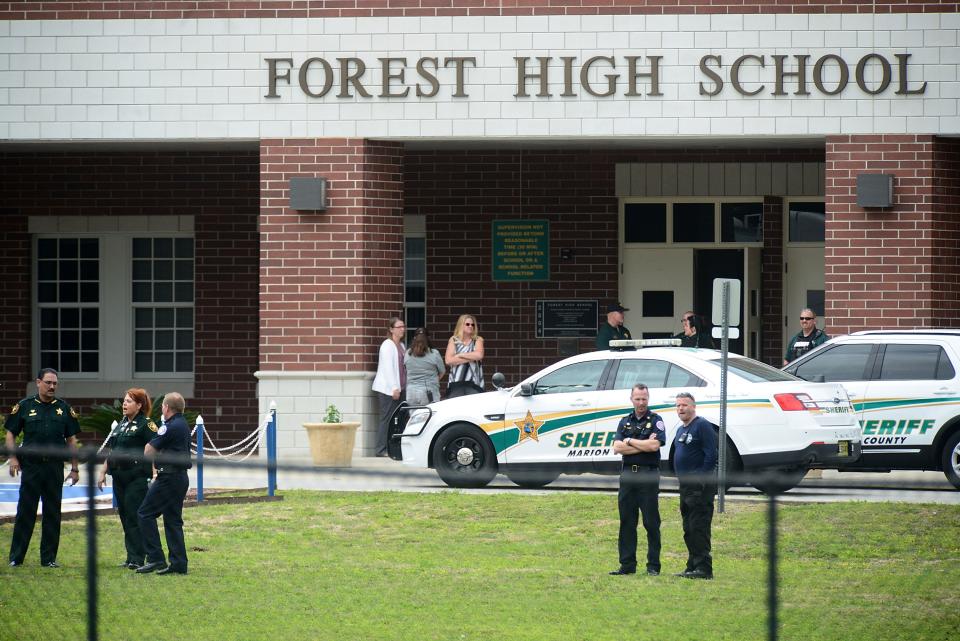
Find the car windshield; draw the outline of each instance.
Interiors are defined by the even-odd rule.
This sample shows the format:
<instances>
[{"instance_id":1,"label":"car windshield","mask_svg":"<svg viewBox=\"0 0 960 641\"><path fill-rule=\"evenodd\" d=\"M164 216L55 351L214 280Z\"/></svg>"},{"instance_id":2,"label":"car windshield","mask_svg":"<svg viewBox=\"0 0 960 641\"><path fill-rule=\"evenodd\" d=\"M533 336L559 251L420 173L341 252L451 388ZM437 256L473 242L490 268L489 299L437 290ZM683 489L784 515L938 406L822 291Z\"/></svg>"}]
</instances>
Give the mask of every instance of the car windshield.
<instances>
[{"instance_id":1,"label":"car windshield","mask_svg":"<svg viewBox=\"0 0 960 641\"><path fill-rule=\"evenodd\" d=\"M795 376L787 373L755 360L744 358L728 358L728 371L737 375L750 382L769 382L792 381L798 380ZM717 358L706 361L720 368L721 364L721 359Z\"/></svg>"}]
</instances>

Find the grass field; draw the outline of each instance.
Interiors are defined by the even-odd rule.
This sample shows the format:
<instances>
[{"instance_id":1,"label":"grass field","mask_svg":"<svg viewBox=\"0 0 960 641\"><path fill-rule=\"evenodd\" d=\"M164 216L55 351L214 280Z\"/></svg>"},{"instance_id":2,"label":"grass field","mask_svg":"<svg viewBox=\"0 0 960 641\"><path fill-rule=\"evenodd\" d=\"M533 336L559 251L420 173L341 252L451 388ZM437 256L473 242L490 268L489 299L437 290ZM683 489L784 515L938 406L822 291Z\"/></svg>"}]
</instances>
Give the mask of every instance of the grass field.
<instances>
[{"instance_id":1,"label":"grass field","mask_svg":"<svg viewBox=\"0 0 960 641\"><path fill-rule=\"evenodd\" d=\"M504 640L687 639L699 641L766 639L766 504L727 502L727 514L715 516L713 537L715 581L690 581L669 576L683 569L685 557L676 499L662 498L664 576L609 577L606 572L617 567L615 495L510 495L286 492L283 502L196 507L185 511L190 576L139 575L115 565L124 559L121 530L115 516L99 518L99 639L122 641L184 639L203 641L317 639ZM847 503L823 505L781 504L780 639L808 640L955 639L960 621L960 508L928 505ZM25 567L0 569L0 639L86 639L85 521L64 522L59 571L38 567L39 522ZM8 547L13 525L0 525L0 546Z\"/></svg>"}]
</instances>

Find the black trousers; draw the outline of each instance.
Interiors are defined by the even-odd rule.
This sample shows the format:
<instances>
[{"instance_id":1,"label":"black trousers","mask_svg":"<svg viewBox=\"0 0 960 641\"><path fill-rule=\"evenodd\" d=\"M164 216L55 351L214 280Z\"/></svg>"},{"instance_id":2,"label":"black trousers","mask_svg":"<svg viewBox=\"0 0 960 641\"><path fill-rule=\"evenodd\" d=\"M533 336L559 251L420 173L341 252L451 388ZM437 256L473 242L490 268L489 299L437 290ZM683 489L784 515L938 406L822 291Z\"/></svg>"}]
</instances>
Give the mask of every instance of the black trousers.
<instances>
[{"instance_id":1,"label":"black trousers","mask_svg":"<svg viewBox=\"0 0 960 641\"><path fill-rule=\"evenodd\" d=\"M660 474L658 469L639 466L637 472L633 472L631 466L625 465L620 477L620 486L618 494L618 504L620 521L618 543L620 567L627 570L635 570L637 566L637 529L640 514L647 536L647 569L660 571L661 534L660 534L661 520L658 503Z\"/></svg>"},{"instance_id":2,"label":"black trousers","mask_svg":"<svg viewBox=\"0 0 960 641\"><path fill-rule=\"evenodd\" d=\"M186 471L172 473L166 472L159 474L150 486L144 499L138 510L138 517L147 563L164 562L164 555L160 540L157 519L159 515L163 517L170 566L177 570L187 572L188 562L184 540L182 514L183 504L189 485L189 477Z\"/></svg>"},{"instance_id":3,"label":"black trousers","mask_svg":"<svg viewBox=\"0 0 960 641\"><path fill-rule=\"evenodd\" d=\"M40 563L45 564L56 561L59 546L61 522L61 503L64 478L63 460L42 460L23 456L20 460L21 466L21 480L16 518L10 548L9 560L20 565L24 562L36 521L38 504L42 501L42 522L40 552Z\"/></svg>"},{"instance_id":4,"label":"black trousers","mask_svg":"<svg viewBox=\"0 0 960 641\"><path fill-rule=\"evenodd\" d=\"M376 392L379 403L379 418L375 446L375 454L379 455L387 453L388 447L388 442L389 422L393 413L403 400L404 396L402 392L399 399L394 400L391 395Z\"/></svg>"},{"instance_id":5,"label":"black trousers","mask_svg":"<svg viewBox=\"0 0 960 641\"><path fill-rule=\"evenodd\" d=\"M714 508L713 503L717 488L715 483L686 482L680 478L680 507L685 543L688 550L688 558L685 571L700 570L712 575L711 536L711 527Z\"/></svg>"},{"instance_id":6,"label":"black trousers","mask_svg":"<svg viewBox=\"0 0 960 641\"><path fill-rule=\"evenodd\" d=\"M147 480L142 470L138 469L113 471L113 489L117 502L117 508L124 534L124 541L126 552L126 562L142 566L145 556L144 545L139 523L138 511L147 493L148 485Z\"/></svg>"}]
</instances>

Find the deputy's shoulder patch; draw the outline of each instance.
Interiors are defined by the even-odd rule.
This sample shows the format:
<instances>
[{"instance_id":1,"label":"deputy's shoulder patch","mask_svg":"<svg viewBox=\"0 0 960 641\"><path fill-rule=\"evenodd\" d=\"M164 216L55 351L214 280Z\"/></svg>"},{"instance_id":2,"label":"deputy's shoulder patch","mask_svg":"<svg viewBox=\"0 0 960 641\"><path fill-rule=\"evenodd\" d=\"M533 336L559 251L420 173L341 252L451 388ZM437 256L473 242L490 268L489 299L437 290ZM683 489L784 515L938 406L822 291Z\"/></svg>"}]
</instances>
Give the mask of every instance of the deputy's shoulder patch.
<instances>
[{"instance_id":1,"label":"deputy's shoulder patch","mask_svg":"<svg viewBox=\"0 0 960 641\"><path fill-rule=\"evenodd\" d=\"M79 416L77 412L71 407L70 410L70 416L75 419L79 419Z\"/></svg>"},{"instance_id":2,"label":"deputy's shoulder patch","mask_svg":"<svg viewBox=\"0 0 960 641\"><path fill-rule=\"evenodd\" d=\"M19 411L20 407L20 403L16 403L12 408L10 414L13 415L17 413Z\"/></svg>"},{"instance_id":3,"label":"deputy's shoulder patch","mask_svg":"<svg viewBox=\"0 0 960 641\"><path fill-rule=\"evenodd\" d=\"M158 432L158 427L153 420L148 420L147 423L147 427L153 432Z\"/></svg>"},{"instance_id":4,"label":"deputy's shoulder patch","mask_svg":"<svg viewBox=\"0 0 960 641\"><path fill-rule=\"evenodd\" d=\"M158 435L162 435L161 436L165 434L167 430L167 426L165 424L160 427L158 431Z\"/></svg>"}]
</instances>

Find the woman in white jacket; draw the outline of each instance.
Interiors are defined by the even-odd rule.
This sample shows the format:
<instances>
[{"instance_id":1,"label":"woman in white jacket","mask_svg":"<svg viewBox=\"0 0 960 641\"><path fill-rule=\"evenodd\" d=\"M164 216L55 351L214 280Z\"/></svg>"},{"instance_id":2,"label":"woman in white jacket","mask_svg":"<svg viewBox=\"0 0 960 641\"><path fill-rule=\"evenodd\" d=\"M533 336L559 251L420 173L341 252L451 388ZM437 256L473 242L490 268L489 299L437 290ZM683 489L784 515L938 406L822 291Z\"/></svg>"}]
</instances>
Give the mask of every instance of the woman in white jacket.
<instances>
[{"instance_id":1,"label":"woman in white jacket","mask_svg":"<svg viewBox=\"0 0 960 641\"><path fill-rule=\"evenodd\" d=\"M404 363L405 346L402 340L406 330L404 321L396 317L391 317L389 325L389 337L380 345L377 371L372 387L379 401L379 419L375 449L376 456L380 457L387 456L389 418L403 399L403 392L406 385L406 373Z\"/></svg>"}]
</instances>

